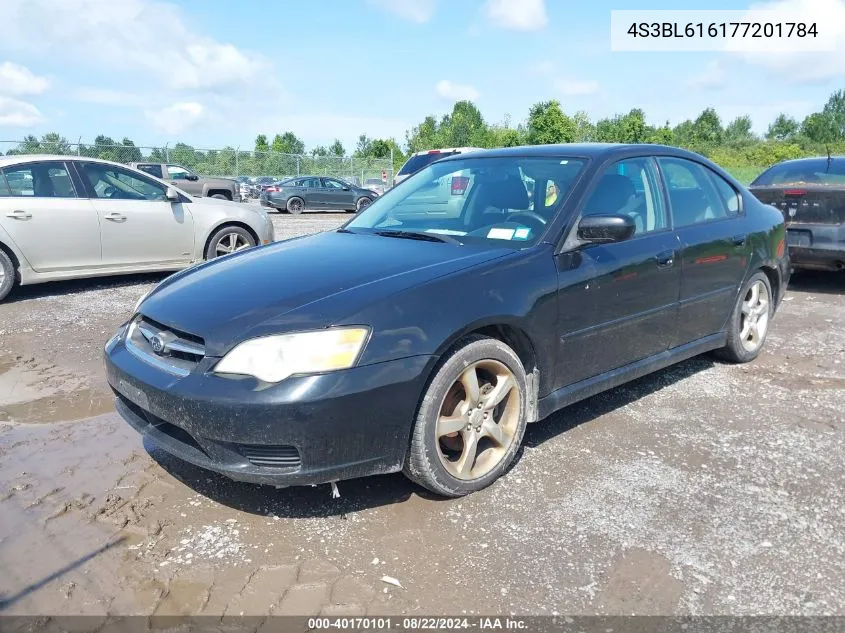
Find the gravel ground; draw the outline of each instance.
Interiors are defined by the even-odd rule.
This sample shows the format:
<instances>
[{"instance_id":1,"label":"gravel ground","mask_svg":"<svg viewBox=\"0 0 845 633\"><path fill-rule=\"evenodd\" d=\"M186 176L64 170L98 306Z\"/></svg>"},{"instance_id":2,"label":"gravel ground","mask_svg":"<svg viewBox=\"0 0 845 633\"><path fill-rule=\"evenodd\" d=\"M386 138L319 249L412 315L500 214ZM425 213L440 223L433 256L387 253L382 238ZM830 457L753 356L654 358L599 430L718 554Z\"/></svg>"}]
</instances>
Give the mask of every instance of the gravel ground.
<instances>
[{"instance_id":1,"label":"gravel ground","mask_svg":"<svg viewBox=\"0 0 845 633\"><path fill-rule=\"evenodd\" d=\"M9 613L101 614L431 613L608 614L845 614L845 407L845 275L797 274L773 325L764 355L751 365L733 366L699 357L569 408L529 428L518 463L506 478L480 493L458 500L435 499L396 474L340 483L341 499L332 500L328 487L277 489L236 483L181 463L142 441L113 411L100 361L102 343L161 274L26 287L0 306L0 608ZM335 213L273 217L279 238L331 228L349 218Z\"/></svg>"}]
</instances>

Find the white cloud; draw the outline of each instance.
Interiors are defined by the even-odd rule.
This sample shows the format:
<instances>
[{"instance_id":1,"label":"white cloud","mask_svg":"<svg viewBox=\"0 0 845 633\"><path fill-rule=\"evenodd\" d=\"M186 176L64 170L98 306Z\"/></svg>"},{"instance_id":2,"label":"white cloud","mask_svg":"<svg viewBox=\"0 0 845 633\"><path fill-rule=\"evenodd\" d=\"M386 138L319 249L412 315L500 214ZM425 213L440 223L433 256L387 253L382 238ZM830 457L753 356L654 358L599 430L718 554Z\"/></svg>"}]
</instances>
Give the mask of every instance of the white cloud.
<instances>
[{"instance_id":1,"label":"white cloud","mask_svg":"<svg viewBox=\"0 0 845 633\"><path fill-rule=\"evenodd\" d=\"M48 0L3 0L4 22L0 50L28 53L32 56L56 57L113 72L112 78L116 80L131 77L137 81L138 74L158 80L158 87L174 89L199 89L218 90L246 84L269 64L261 56L213 39L191 29L175 5L157 0L66 0L59 2ZM38 37L32 37L32 27L38 25ZM110 76L97 73L102 79L109 80Z\"/></svg>"},{"instance_id":2,"label":"white cloud","mask_svg":"<svg viewBox=\"0 0 845 633\"><path fill-rule=\"evenodd\" d=\"M727 73L718 60L713 60L708 63L704 70L700 73L691 77L685 83L685 87L698 90L713 90L725 87Z\"/></svg>"},{"instance_id":3,"label":"white cloud","mask_svg":"<svg viewBox=\"0 0 845 633\"><path fill-rule=\"evenodd\" d=\"M486 7L486 14L493 23L502 28L517 31L534 31L543 29L549 23L544 0L488 0Z\"/></svg>"},{"instance_id":4,"label":"white cloud","mask_svg":"<svg viewBox=\"0 0 845 633\"><path fill-rule=\"evenodd\" d=\"M0 96L0 126L17 127L30 127L36 125L45 121L45 118L37 107L28 103L8 97L4 97Z\"/></svg>"},{"instance_id":5,"label":"white cloud","mask_svg":"<svg viewBox=\"0 0 845 633\"><path fill-rule=\"evenodd\" d=\"M6 61L0 64L0 94L15 96L24 95L37 95L43 93L48 87L48 81L43 77L38 76L33 73L27 67Z\"/></svg>"},{"instance_id":6,"label":"white cloud","mask_svg":"<svg viewBox=\"0 0 845 633\"><path fill-rule=\"evenodd\" d=\"M205 117L205 109L202 104L194 102L179 102L160 109L145 111L145 115L155 129L165 134L178 134L193 126Z\"/></svg>"},{"instance_id":7,"label":"white cloud","mask_svg":"<svg viewBox=\"0 0 845 633\"><path fill-rule=\"evenodd\" d=\"M750 65L764 68L777 75L785 78L794 83L815 83L845 76L845 0L777 0L752 5L748 10L747 21L776 21L768 13L764 20L754 16L757 11L778 11L785 22L795 22L816 23L820 37L829 38L835 43L835 51L801 52L786 50L760 52L736 51L727 54L737 56Z\"/></svg>"},{"instance_id":8,"label":"white cloud","mask_svg":"<svg viewBox=\"0 0 845 633\"><path fill-rule=\"evenodd\" d=\"M149 98L142 95L129 92L105 88L89 87L84 87L70 91L70 97L74 100L86 103L101 105L118 106L144 105L149 103Z\"/></svg>"},{"instance_id":9,"label":"white cloud","mask_svg":"<svg viewBox=\"0 0 845 633\"><path fill-rule=\"evenodd\" d=\"M563 79L559 79L555 81L555 87L558 93L564 96L582 96L592 94L598 91L599 87L599 83L595 81L589 80Z\"/></svg>"},{"instance_id":10,"label":"white cloud","mask_svg":"<svg viewBox=\"0 0 845 633\"><path fill-rule=\"evenodd\" d=\"M436 94L441 98L448 101L459 101L464 100L475 101L480 97L480 93L473 85L460 84L454 83L448 80L442 80L436 84L435 89Z\"/></svg>"},{"instance_id":11,"label":"white cloud","mask_svg":"<svg viewBox=\"0 0 845 633\"><path fill-rule=\"evenodd\" d=\"M433 17L436 9L436 0L370 0L370 4L376 7L387 11L403 19L420 24L427 22Z\"/></svg>"}]
</instances>

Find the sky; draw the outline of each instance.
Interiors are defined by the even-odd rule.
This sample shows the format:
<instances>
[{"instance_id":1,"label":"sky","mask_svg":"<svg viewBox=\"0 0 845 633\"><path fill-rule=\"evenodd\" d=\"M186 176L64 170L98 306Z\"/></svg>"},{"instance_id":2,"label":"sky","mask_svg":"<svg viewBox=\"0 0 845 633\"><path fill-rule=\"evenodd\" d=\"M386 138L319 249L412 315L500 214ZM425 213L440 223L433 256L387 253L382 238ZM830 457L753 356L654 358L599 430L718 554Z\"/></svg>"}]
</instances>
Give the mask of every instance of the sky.
<instances>
[{"instance_id":1,"label":"sky","mask_svg":"<svg viewBox=\"0 0 845 633\"><path fill-rule=\"evenodd\" d=\"M405 132L429 114L442 115L460 98L475 101L488 123L524 122L533 103L557 98L566 112L586 111L593 121L638 107L652 124L677 123L713 106L725 122L739 115L750 114L759 133L782 111L799 119L821 108L831 92L845 87L845 0L764 0L753 3L755 8L821 8L828 17L823 25L836 31L837 52L768 55L716 52L611 52L610 10L632 8L627 2L550 0L153 0L2 0L0 50L0 142L55 131L72 140L91 141L99 133L147 146L184 141L200 148L253 146L256 135L294 131L309 148L339 139L350 149L360 134L404 142ZM742 0L701 2L649 0L647 9L743 9L753 5Z\"/></svg>"}]
</instances>

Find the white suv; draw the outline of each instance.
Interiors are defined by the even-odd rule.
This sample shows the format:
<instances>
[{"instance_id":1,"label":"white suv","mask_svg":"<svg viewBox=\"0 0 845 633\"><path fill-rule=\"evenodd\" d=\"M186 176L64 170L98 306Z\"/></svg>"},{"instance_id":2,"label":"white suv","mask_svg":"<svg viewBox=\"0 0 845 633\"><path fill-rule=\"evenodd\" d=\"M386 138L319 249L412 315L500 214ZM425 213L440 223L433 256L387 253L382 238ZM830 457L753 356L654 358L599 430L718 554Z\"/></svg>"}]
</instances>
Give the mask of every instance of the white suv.
<instances>
[{"instance_id":1,"label":"white suv","mask_svg":"<svg viewBox=\"0 0 845 633\"><path fill-rule=\"evenodd\" d=\"M448 156L475 151L480 151L484 148L468 147L461 147L457 148L450 148L426 150L415 153L411 155L398 172L394 178L393 185L395 186L410 176L434 161Z\"/></svg>"}]
</instances>

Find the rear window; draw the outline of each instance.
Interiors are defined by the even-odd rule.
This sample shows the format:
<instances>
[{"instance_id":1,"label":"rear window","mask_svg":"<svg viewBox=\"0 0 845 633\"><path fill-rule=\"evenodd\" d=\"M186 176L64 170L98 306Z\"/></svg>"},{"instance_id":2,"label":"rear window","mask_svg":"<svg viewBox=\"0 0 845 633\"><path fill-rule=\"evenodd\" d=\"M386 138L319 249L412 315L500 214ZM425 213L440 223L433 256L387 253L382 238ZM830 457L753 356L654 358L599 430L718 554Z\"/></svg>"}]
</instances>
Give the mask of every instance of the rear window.
<instances>
[{"instance_id":1,"label":"rear window","mask_svg":"<svg viewBox=\"0 0 845 633\"><path fill-rule=\"evenodd\" d=\"M837 159L829 161L825 159L813 159L801 161L784 163L772 167L763 173L753 182L751 186L773 186L799 184L804 185L808 184L829 185L845 185L845 160Z\"/></svg>"},{"instance_id":2,"label":"rear window","mask_svg":"<svg viewBox=\"0 0 845 633\"><path fill-rule=\"evenodd\" d=\"M413 156L405 163L398 173L398 175L407 175L412 174L438 159L457 154L459 152L439 152L414 156Z\"/></svg>"},{"instance_id":3,"label":"rear window","mask_svg":"<svg viewBox=\"0 0 845 633\"><path fill-rule=\"evenodd\" d=\"M162 168L160 164L137 164L137 169L158 178L163 178Z\"/></svg>"}]
</instances>

